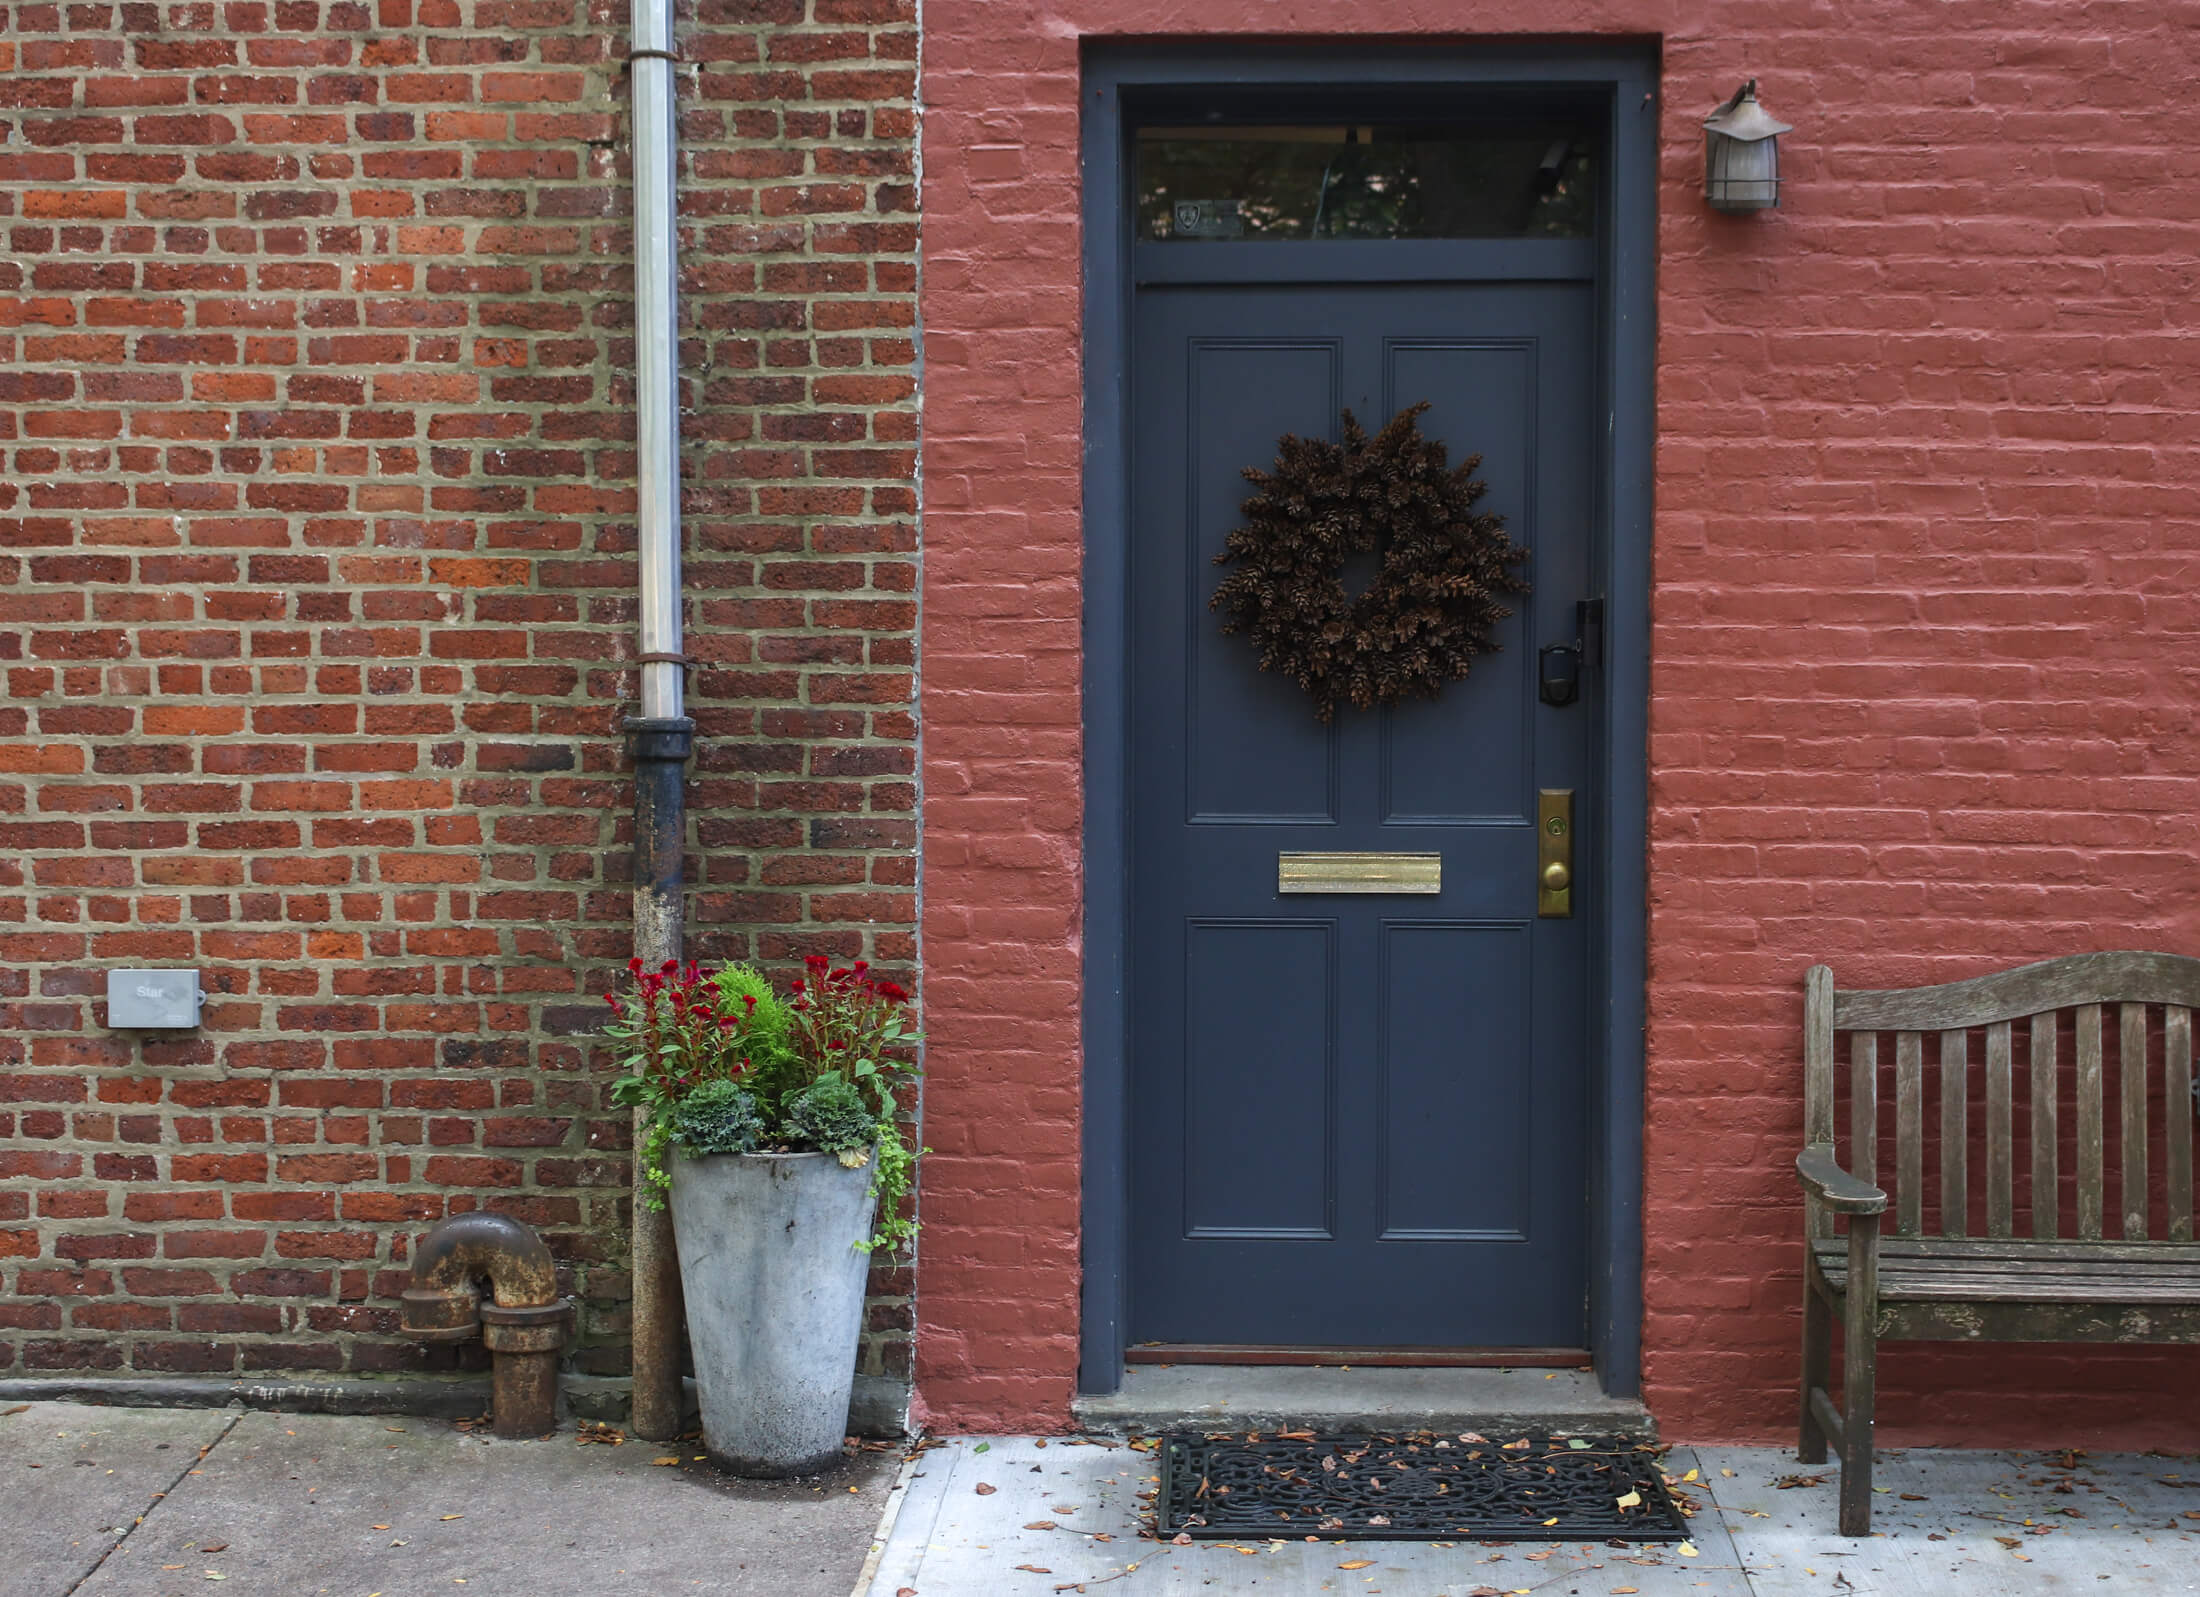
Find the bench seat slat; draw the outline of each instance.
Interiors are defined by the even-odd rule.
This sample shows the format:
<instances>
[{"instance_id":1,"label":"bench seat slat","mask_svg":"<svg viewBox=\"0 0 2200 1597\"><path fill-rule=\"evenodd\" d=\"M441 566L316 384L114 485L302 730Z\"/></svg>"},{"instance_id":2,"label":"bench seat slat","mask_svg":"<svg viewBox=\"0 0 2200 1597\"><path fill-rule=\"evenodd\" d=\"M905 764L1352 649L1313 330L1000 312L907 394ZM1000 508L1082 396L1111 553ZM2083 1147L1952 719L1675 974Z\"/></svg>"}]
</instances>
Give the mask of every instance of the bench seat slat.
<instances>
[{"instance_id":1,"label":"bench seat slat","mask_svg":"<svg viewBox=\"0 0 2200 1597\"><path fill-rule=\"evenodd\" d=\"M2120 1241L2080 1242L2076 1241L2040 1242L2022 1238L1999 1239L1926 1237L1907 1239L1883 1238L1879 1250L1884 1258L2029 1261L2046 1264L2103 1260L2200 1267L2200 1244Z\"/></svg>"},{"instance_id":2,"label":"bench seat slat","mask_svg":"<svg viewBox=\"0 0 2200 1597\"><path fill-rule=\"evenodd\" d=\"M1913 1247L1883 1251L1879 1265L1879 1297L1882 1302L1924 1301L1997 1303L2186 1304L2200 1308L2200 1251L2165 1246L2149 1250L2149 1259L2075 1257L2059 1250L2056 1257L1993 1257L1935 1254ZM1821 1243L1817 1249L1818 1270L1836 1295L1845 1289L1848 1268L1846 1246Z\"/></svg>"}]
</instances>

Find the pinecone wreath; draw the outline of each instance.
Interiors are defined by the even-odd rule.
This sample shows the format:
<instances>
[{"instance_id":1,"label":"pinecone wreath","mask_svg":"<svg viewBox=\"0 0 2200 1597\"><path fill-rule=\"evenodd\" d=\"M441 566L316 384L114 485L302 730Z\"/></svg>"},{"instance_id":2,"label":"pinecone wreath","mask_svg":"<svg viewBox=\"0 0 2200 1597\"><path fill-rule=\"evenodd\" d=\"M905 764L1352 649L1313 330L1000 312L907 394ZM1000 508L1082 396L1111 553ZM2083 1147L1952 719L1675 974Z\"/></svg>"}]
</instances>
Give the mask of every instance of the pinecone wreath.
<instances>
[{"instance_id":1,"label":"pinecone wreath","mask_svg":"<svg viewBox=\"0 0 2200 1597\"><path fill-rule=\"evenodd\" d=\"M1223 633L1246 632L1260 651L1260 668L1292 676L1311 696L1325 725L1344 700L1363 709L1398 702L1411 691L1434 697L1447 682L1465 679L1477 654L1496 649L1491 629L1511 612L1497 596L1530 591L1515 571L1527 552L1509 540L1501 516L1473 510L1488 488L1474 477L1481 455L1448 469L1445 447L1417 430L1426 400L1401 411L1371 440L1349 410L1344 410L1342 443L1284 435L1272 473L1249 467L1242 473L1255 487L1216 564L1236 563L1209 603L1225 615ZM1379 550L1380 572L1366 592L1353 599L1341 579L1348 554Z\"/></svg>"}]
</instances>

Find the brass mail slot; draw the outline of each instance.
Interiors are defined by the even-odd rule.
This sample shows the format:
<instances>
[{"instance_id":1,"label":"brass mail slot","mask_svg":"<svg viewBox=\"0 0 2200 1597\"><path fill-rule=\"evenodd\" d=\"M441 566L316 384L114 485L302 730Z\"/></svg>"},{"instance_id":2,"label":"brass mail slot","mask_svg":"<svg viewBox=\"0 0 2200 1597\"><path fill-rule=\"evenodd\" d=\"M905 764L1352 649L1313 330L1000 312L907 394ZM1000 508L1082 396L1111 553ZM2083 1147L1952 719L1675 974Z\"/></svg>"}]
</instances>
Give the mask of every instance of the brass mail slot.
<instances>
[{"instance_id":1,"label":"brass mail slot","mask_svg":"<svg viewBox=\"0 0 2200 1597\"><path fill-rule=\"evenodd\" d=\"M1332 852L1284 852L1278 855L1278 892L1282 894L1438 894L1441 890L1441 855L1437 853Z\"/></svg>"}]
</instances>

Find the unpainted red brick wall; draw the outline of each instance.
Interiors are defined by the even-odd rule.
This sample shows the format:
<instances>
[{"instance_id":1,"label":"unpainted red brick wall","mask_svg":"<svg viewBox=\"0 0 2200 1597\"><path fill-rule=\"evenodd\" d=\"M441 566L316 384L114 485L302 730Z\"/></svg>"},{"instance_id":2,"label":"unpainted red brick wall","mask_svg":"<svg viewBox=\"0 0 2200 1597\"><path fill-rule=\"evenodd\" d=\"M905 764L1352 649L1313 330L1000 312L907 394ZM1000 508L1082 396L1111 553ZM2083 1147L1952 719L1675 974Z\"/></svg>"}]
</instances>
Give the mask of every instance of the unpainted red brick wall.
<instances>
[{"instance_id":1,"label":"unpainted red brick wall","mask_svg":"<svg viewBox=\"0 0 2200 1597\"><path fill-rule=\"evenodd\" d=\"M1652 700L1646 1378L1650 1404L1674 1438L1779 1440L1792 1425L1799 1287L1800 979L1821 958L1850 986L1926 983L2071 950L2140 946L2200 954L2200 742L2192 722L2200 576L2200 341L2194 335L2200 204L2189 126L2199 41L2188 8L2146 0L2104 12L1890 0L1825 8L1778 0L1560 0L1529 17L1494 0L1209 0L931 0L925 11L926 944L933 1062L918 1392L937 1424L980 1430L1064 1425L1075 1376L1078 1290L1080 361L1077 132L1080 41L1111 36L1305 36L1321 47L1508 33L1660 40L1662 56ZM2200 1443L2190 1352L1895 1347L1882 1362L1882 1435L1918 1441ZM1702 206L1700 118L1750 75L1796 131L1782 143L1788 199L1777 216L1725 219Z\"/></svg>"},{"instance_id":2,"label":"unpainted red brick wall","mask_svg":"<svg viewBox=\"0 0 2200 1597\"><path fill-rule=\"evenodd\" d=\"M584 1306L580 1369L624 1369L627 1126L606 1104L600 997L628 956L628 785L617 721L633 694L631 320L622 7L557 0L324 0L38 3L0 5L0 769L0 1373L409 1369L431 1361L393 1333L410 1238L446 1213L485 1204L543 1227ZM908 971L914 960L914 8L904 0L704 0L680 20L685 270L682 345L692 709L702 729L691 784L691 953L786 963L815 948ZM140 1039L104 1029L104 970L126 964L200 967L211 993L200 1032ZM865 1358L873 1373L907 1372L908 1279L882 1269Z\"/></svg>"}]
</instances>

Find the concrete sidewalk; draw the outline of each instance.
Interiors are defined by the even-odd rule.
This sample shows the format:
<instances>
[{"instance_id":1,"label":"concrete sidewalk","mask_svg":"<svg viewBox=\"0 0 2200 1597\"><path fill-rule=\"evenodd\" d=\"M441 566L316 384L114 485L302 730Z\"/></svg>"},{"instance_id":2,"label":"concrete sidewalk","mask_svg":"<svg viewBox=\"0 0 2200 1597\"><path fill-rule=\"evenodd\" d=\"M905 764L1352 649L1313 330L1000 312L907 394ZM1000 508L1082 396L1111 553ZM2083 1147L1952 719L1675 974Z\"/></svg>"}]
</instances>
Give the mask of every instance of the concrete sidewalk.
<instances>
[{"instance_id":1,"label":"concrete sidewalk","mask_svg":"<svg viewBox=\"0 0 2200 1597\"><path fill-rule=\"evenodd\" d=\"M1252 1541L1175 1546L1142 1539L1144 1501L1156 1482L1151 1456L1120 1443L1084 1439L957 1441L925 1451L912 1471L868 1597L1050 1597L1073 1590L1108 1597L1479 1597L1530 1592L1542 1597L2004 1597L2095 1592L2127 1597L2200 1591L2200 1463L2185 1458L1922 1451L1882 1454L1875 1536L1854 1541L1835 1534L1836 1470L1798 1467L1792 1454L1773 1449L1673 1448L1665 1465L1695 1509L1688 1545Z\"/></svg>"},{"instance_id":2,"label":"concrete sidewalk","mask_svg":"<svg viewBox=\"0 0 2200 1597\"><path fill-rule=\"evenodd\" d=\"M1105 1439L964 1439L927 1445L896 1479L899 1450L860 1453L829 1479L770 1484L729 1481L695 1458L643 1442L583 1445L570 1429L549 1441L506 1443L440 1419L0 1404L0 1597L175 1597L219 1589L229 1597L415 1597L446 1592L514 1597L629 1597L697 1591L753 1597L845 1597L863 1576L883 1510L891 1516L867 1597L1055 1597L1074 1590L1109 1597L1510 1597L2003 1597L2090 1592L2141 1597L2200 1592L2200 1461L2176 1458L1918 1451L1882 1455L1877 1536L1856 1542L1834 1535L1836 1471L1800 1468L1780 1449L1673 1448L1665 1465L1694 1509L1689 1545L1259 1542L1167 1545L1148 1539L1149 1453Z\"/></svg>"},{"instance_id":3,"label":"concrete sidewalk","mask_svg":"<svg viewBox=\"0 0 2200 1597\"><path fill-rule=\"evenodd\" d=\"M641 1441L581 1445L570 1429L547 1441L503 1442L442 1420L195 1410L147 1410L39 1402L0 1405L0 1597L172 1597L218 1591L226 1597L411 1597L446 1592L485 1597L651 1597L690 1590L760 1597L846 1597L860 1574L900 1459L898 1450L859 1453L831 1477L784 1483L733 1482L681 1450Z\"/></svg>"}]
</instances>

